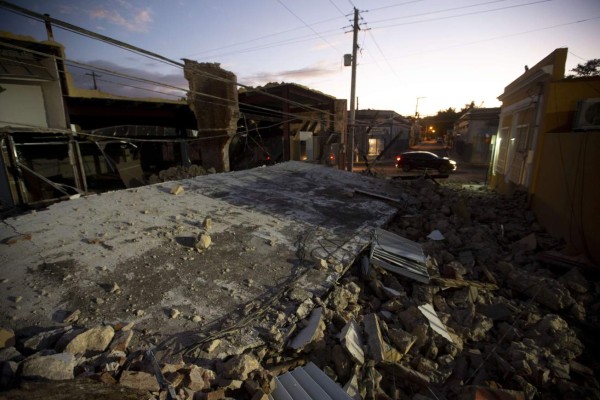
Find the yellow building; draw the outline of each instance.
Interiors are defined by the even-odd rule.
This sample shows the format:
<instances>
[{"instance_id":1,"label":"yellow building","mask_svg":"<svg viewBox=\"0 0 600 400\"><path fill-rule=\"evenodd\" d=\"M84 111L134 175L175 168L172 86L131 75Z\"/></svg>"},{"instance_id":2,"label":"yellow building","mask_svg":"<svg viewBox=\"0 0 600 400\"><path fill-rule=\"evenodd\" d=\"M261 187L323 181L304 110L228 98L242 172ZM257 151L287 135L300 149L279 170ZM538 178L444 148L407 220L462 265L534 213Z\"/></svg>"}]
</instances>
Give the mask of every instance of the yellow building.
<instances>
[{"instance_id":1,"label":"yellow building","mask_svg":"<svg viewBox=\"0 0 600 400\"><path fill-rule=\"evenodd\" d=\"M574 78L565 78L565 66L568 48L559 48L531 68L525 68L525 73L508 85L498 98L502 103L498 133L495 143L490 186L500 192L509 194L517 190L527 191L530 206L541 224L553 235L565 239L571 253L585 255L596 264L600 264L600 171L597 164L600 159L600 77Z\"/></svg>"}]
</instances>

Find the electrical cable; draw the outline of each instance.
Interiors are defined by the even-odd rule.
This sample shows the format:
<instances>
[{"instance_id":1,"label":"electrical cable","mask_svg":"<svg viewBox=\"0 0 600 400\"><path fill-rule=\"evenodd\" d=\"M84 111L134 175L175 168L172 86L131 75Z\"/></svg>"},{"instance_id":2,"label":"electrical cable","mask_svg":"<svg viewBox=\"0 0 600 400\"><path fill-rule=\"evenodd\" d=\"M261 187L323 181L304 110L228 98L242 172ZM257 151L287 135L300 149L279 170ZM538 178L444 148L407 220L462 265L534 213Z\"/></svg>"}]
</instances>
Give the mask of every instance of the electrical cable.
<instances>
[{"instance_id":1,"label":"electrical cable","mask_svg":"<svg viewBox=\"0 0 600 400\"><path fill-rule=\"evenodd\" d=\"M177 90L217 100L235 105L236 101L191 90L159 82L144 78L141 78L130 75L80 62L69 60L55 55L55 59L60 60L71 67L80 68L90 70L96 70L103 73L127 79ZM275 115L285 115L300 119L327 123L327 119L317 118L291 113L244 103L239 103L249 108L271 112ZM0 41L0 45L19 50L24 51L43 56L47 56L47 54L30 49L25 48ZM329 116L333 118L333 114L317 108L309 107L310 109ZM212 104L216 106L229 106L222 103L213 102ZM297 104L304 108L308 108L300 103L287 101L292 104Z\"/></svg>"},{"instance_id":2,"label":"electrical cable","mask_svg":"<svg viewBox=\"0 0 600 400\"><path fill-rule=\"evenodd\" d=\"M29 17L40 21L53 23L60 28L95 39L102 41L155 60L183 68L185 65L179 62L175 61L163 56L117 40L85 29L57 19L42 15L21 7L14 5L3 0L0 0L0 6L18 14L22 14ZM234 84L238 86L246 88L247 90L258 91L267 96L296 105L307 110L318 111L323 111L308 106L285 99L268 92L264 91L259 88L254 88L248 85L242 84L236 81L212 75L203 71L194 71L203 76L220 81ZM333 118L333 114L329 115Z\"/></svg>"},{"instance_id":3,"label":"electrical cable","mask_svg":"<svg viewBox=\"0 0 600 400\"><path fill-rule=\"evenodd\" d=\"M318 36L332 48L339 52L341 54L343 54L338 48L333 45L328 41L309 25L301 18L288 7L283 2L282 0L277 0L279 4L280 4L289 12L301 22Z\"/></svg>"},{"instance_id":4,"label":"electrical cable","mask_svg":"<svg viewBox=\"0 0 600 400\"><path fill-rule=\"evenodd\" d=\"M397 24L380 26L372 27L372 29L380 29L400 26L411 25L421 23L428 22L458 18L466 16L476 15L498 11L508 9L516 8L531 5L543 3L551 1L552 0L540 0L522 4L509 6L486 10L482 10L469 13L448 16L428 19ZM371 23L374 24L378 23L383 21L376 21ZM506 1L504 0L495 0L498 1Z\"/></svg>"}]
</instances>

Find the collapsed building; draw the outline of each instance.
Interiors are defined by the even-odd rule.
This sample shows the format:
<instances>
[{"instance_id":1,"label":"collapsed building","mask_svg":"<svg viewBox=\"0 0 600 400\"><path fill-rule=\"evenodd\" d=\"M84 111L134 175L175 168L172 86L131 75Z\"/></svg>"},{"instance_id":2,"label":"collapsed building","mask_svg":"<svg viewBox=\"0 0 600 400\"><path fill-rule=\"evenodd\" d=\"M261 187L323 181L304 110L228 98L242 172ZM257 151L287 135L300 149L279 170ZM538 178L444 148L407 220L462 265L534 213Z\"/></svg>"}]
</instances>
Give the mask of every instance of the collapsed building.
<instances>
[{"instance_id":1,"label":"collapsed building","mask_svg":"<svg viewBox=\"0 0 600 400\"><path fill-rule=\"evenodd\" d=\"M581 259L563 256L564 243L546 233L525 206L526 198L521 194L498 196L479 185L436 185L432 180L384 180L292 161L265 168L209 175L56 203L47 210L4 220L1 231L3 274L1 284L8 297L2 308L2 382L10 399L61 388L72 396L76 393L142 398L285 399L303 393L304 398L352 398L471 399L600 398L596 361L599 295L598 269Z\"/></svg>"},{"instance_id":2,"label":"collapsed building","mask_svg":"<svg viewBox=\"0 0 600 400\"><path fill-rule=\"evenodd\" d=\"M0 160L0 198L3 208L9 209L15 206L37 207L74 196L139 186L171 179L180 179L210 172L236 170L291 160L304 160L337 166L342 159L339 155L341 141L346 131L346 102L295 84L268 85L261 88L245 87L239 94L235 75L211 63L200 64L187 60L181 65L190 87L182 88L181 93L187 93L187 98L172 100L161 98L129 98L106 93L96 89L83 89L76 87L68 70L64 48L52 39L40 42L28 37L2 33L0 47L3 58L0 64L1 103L0 122L2 156ZM86 68L94 72L94 66L70 65L70 68Z\"/></svg>"}]
</instances>

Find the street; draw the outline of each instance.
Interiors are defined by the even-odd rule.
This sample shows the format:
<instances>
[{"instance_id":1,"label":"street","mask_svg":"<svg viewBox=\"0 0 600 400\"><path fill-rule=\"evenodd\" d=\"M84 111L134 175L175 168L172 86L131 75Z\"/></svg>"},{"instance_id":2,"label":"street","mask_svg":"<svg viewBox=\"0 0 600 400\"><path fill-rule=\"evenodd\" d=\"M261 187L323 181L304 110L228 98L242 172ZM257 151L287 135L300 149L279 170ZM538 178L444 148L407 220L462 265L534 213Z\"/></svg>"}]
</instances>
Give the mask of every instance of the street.
<instances>
[{"instance_id":1,"label":"street","mask_svg":"<svg viewBox=\"0 0 600 400\"><path fill-rule=\"evenodd\" d=\"M484 165L463 164L458 160L452 156L448 157L457 161L457 169L449 174L447 178L439 177L434 178L442 183L482 184L487 182L488 166ZM425 171L419 170L414 170L409 172L405 172L395 167L395 159L391 160L381 160L371 166L371 171L377 175L388 177L406 177L404 178L416 177L424 175ZM433 152L439 156L447 156L447 150L443 144L439 144L434 141L423 142L418 145L411 148L411 150L420 150ZM367 167L364 162L354 163L353 172L363 172ZM438 175L437 171L433 171L432 175Z\"/></svg>"}]
</instances>

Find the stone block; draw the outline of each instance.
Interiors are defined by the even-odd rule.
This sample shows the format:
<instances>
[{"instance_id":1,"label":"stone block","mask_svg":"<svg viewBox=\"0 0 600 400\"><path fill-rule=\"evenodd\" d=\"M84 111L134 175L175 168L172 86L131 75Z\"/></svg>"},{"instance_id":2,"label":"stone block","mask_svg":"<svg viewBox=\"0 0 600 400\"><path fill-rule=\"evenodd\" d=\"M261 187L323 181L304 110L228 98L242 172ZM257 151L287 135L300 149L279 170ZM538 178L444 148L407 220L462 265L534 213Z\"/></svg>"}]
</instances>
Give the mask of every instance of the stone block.
<instances>
[{"instance_id":1,"label":"stone block","mask_svg":"<svg viewBox=\"0 0 600 400\"><path fill-rule=\"evenodd\" d=\"M5 348L14 346L16 342L15 338L15 334L13 330L11 329L1 327L0 330L0 349L4 349Z\"/></svg>"},{"instance_id":2,"label":"stone block","mask_svg":"<svg viewBox=\"0 0 600 400\"><path fill-rule=\"evenodd\" d=\"M152 392L159 391L160 387L157 380L155 375L147 372L137 371L131 371L127 370L122 372L121 376L119 381L120 385L130 388L134 389L151 391Z\"/></svg>"},{"instance_id":3,"label":"stone block","mask_svg":"<svg viewBox=\"0 0 600 400\"><path fill-rule=\"evenodd\" d=\"M67 380L74 378L74 368L76 364L75 356L71 353L59 353L46 356L41 356L35 355L23 361L21 373L21 377L27 379Z\"/></svg>"}]
</instances>

